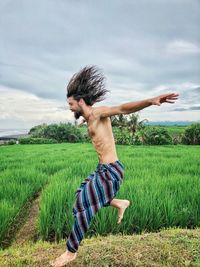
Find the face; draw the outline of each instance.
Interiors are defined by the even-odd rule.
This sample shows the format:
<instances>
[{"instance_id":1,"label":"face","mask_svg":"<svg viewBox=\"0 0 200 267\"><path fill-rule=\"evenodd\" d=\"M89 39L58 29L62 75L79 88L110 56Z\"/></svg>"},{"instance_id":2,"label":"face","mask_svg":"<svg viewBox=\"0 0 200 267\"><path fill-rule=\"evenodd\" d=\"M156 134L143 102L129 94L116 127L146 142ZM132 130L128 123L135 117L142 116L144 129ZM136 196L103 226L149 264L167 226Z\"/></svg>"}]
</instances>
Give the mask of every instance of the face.
<instances>
[{"instance_id":1,"label":"face","mask_svg":"<svg viewBox=\"0 0 200 267\"><path fill-rule=\"evenodd\" d=\"M74 112L74 116L76 120L79 119L79 118L82 114L82 110L81 106L80 106L78 101L73 98L73 96L72 96L68 98L69 107L72 112Z\"/></svg>"}]
</instances>

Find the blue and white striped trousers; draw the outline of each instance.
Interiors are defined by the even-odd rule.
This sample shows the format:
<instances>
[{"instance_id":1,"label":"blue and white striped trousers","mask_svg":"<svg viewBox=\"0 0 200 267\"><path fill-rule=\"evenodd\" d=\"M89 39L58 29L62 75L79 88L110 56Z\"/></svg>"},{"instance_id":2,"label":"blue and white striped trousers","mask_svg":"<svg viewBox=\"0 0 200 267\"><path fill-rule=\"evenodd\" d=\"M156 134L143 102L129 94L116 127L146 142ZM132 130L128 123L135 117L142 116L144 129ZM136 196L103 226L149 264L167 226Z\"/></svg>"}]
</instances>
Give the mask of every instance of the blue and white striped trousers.
<instances>
[{"instance_id":1,"label":"blue and white striped trousers","mask_svg":"<svg viewBox=\"0 0 200 267\"><path fill-rule=\"evenodd\" d=\"M120 160L111 163L105 164L98 163L95 171L85 179L75 193L76 197L76 200L74 205L72 211L75 221L73 225L72 230L67 239L66 244L68 250L74 253L78 250L78 248L88 229L89 229L90 223L95 214L103 207L109 206L111 201L116 195L119 190L121 184L123 180L124 172L124 166Z\"/></svg>"}]
</instances>

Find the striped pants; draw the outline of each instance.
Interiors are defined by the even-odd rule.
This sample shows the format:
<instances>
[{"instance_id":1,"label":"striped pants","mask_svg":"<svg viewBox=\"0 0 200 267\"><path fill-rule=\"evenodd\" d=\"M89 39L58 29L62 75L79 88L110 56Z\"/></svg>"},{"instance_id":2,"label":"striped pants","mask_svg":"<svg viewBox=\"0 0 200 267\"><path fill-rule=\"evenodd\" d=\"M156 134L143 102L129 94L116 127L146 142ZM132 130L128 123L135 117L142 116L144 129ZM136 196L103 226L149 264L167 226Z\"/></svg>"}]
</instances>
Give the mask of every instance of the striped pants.
<instances>
[{"instance_id":1,"label":"striped pants","mask_svg":"<svg viewBox=\"0 0 200 267\"><path fill-rule=\"evenodd\" d=\"M110 203L117 193L123 180L124 172L124 166L120 160L111 163L105 164L98 163L95 171L85 179L75 193L76 197L76 200L74 205L72 211L75 221L73 225L72 230L67 239L66 244L68 250L74 253L77 252L79 246L86 233L89 228L91 220L98 211L103 207L109 206Z\"/></svg>"}]
</instances>

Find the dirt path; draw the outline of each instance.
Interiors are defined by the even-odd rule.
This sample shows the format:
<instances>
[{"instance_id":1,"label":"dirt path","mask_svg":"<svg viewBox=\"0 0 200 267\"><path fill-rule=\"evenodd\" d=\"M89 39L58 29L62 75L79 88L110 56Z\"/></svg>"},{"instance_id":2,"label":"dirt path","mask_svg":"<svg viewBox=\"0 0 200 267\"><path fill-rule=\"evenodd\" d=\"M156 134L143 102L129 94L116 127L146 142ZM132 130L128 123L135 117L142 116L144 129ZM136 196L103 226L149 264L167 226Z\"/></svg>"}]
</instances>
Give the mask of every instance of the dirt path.
<instances>
[{"instance_id":1,"label":"dirt path","mask_svg":"<svg viewBox=\"0 0 200 267\"><path fill-rule=\"evenodd\" d=\"M48 184L48 183L43 186L41 190L35 193L34 194L24 205L16 216L14 221L10 227L6 235L4 240L2 241L1 246L4 249L13 246L21 245L29 241L31 241L35 242L39 240L39 234L37 231L37 221L39 209L40 202L42 195L42 193L45 189Z\"/></svg>"},{"instance_id":2,"label":"dirt path","mask_svg":"<svg viewBox=\"0 0 200 267\"><path fill-rule=\"evenodd\" d=\"M15 235L15 236L12 241L11 245L14 246L18 245L23 244L28 241L31 240L35 242L38 238L37 228L36 227L38 214L39 208L39 206L41 195L39 191L32 202L29 205L27 214L28 214L25 219L20 225L20 227Z\"/></svg>"}]
</instances>

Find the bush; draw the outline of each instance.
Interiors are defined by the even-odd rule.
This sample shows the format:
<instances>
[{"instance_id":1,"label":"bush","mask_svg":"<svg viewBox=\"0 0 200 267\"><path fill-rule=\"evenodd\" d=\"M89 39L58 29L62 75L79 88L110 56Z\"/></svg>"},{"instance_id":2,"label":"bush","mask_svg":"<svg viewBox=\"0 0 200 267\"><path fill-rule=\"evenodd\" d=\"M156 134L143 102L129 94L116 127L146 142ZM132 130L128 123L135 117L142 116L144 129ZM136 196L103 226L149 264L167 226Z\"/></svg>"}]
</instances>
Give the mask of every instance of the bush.
<instances>
[{"instance_id":1,"label":"bush","mask_svg":"<svg viewBox=\"0 0 200 267\"><path fill-rule=\"evenodd\" d=\"M89 133L84 133L83 136L83 142L92 143L91 139L88 134Z\"/></svg>"},{"instance_id":2,"label":"bush","mask_svg":"<svg viewBox=\"0 0 200 267\"><path fill-rule=\"evenodd\" d=\"M54 138L59 142L80 142L84 140L84 138L80 130L75 126L70 123L60 123L59 125L53 124L50 125L45 128L45 136L51 138L49 137Z\"/></svg>"},{"instance_id":3,"label":"bush","mask_svg":"<svg viewBox=\"0 0 200 267\"><path fill-rule=\"evenodd\" d=\"M39 125L32 127L28 133L30 135L33 137L39 138L43 138L44 136L44 130L47 125L48 124L43 123L42 125Z\"/></svg>"},{"instance_id":4,"label":"bush","mask_svg":"<svg viewBox=\"0 0 200 267\"><path fill-rule=\"evenodd\" d=\"M142 132L138 131L134 134L132 142L133 145L141 145L142 143L142 138L141 133Z\"/></svg>"},{"instance_id":5,"label":"bush","mask_svg":"<svg viewBox=\"0 0 200 267\"><path fill-rule=\"evenodd\" d=\"M22 137L24 138L19 138L19 143L22 144L47 144L58 143L57 140L53 139L40 138L26 137Z\"/></svg>"},{"instance_id":6,"label":"bush","mask_svg":"<svg viewBox=\"0 0 200 267\"><path fill-rule=\"evenodd\" d=\"M120 144L125 145L125 144L129 145L127 144L132 144L132 139L130 133L126 130L124 129L120 129L116 127L113 127L113 134L116 144Z\"/></svg>"},{"instance_id":7,"label":"bush","mask_svg":"<svg viewBox=\"0 0 200 267\"><path fill-rule=\"evenodd\" d=\"M172 144L172 139L170 135L169 134L166 129L162 128L152 127L145 127L144 129L140 130L140 140L143 144L152 145L161 145Z\"/></svg>"},{"instance_id":8,"label":"bush","mask_svg":"<svg viewBox=\"0 0 200 267\"><path fill-rule=\"evenodd\" d=\"M176 145L177 144L181 144L181 140L182 136L180 135L175 135L173 136L172 137L172 144Z\"/></svg>"},{"instance_id":9,"label":"bush","mask_svg":"<svg viewBox=\"0 0 200 267\"><path fill-rule=\"evenodd\" d=\"M192 123L190 126L186 127L186 128L183 134L182 135L182 140L181 140L183 144L192 145L200 145L200 123Z\"/></svg>"},{"instance_id":10,"label":"bush","mask_svg":"<svg viewBox=\"0 0 200 267\"><path fill-rule=\"evenodd\" d=\"M51 125L44 124L33 127L29 132L31 135L31 137L37 138L41 138L57 140L57 142L61 143L62 142L80 142L85 140L85 138L79 129L75 126L70 123L62 123L58 124L54 123L55 124L49 124Z\"/></svg>"},{"instance_id":11,"label":"bush","mask_svg":"<svg viewBox=\"0 0 200 267\"><path fill-rule=\"evenodd\" d=\"M13 145L16 144L16 141L14 140L10 140L6 143L9 145Z\"/></svg>"}]
</instances>

